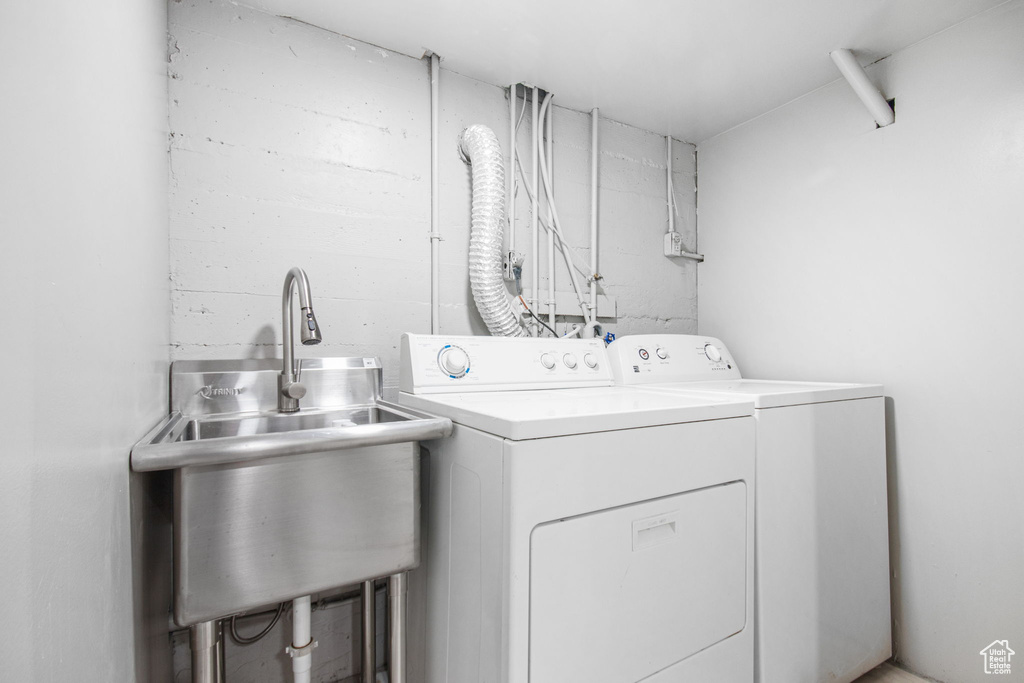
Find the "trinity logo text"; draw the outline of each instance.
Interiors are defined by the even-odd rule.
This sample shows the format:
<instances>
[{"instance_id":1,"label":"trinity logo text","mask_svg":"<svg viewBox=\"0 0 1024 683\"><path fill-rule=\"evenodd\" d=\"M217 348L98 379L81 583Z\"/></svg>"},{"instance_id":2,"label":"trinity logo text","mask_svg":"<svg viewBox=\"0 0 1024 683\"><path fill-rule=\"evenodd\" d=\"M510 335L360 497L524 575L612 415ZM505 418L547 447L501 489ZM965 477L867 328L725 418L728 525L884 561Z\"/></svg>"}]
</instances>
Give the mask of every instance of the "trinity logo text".
<instances>
[{"instance_id":1,"label":"trinity logo text","mask_svg":"<svg viewBox=\"0 0 1024 683\"><path fill-rule=\"evenodd\" d=\"M1011 658L1015 653L1009 646L1007 640L996 640L980 652L984 659L984 674L1002 674L1007 675L1011 673Z\"/></svg>"}]
</instances>

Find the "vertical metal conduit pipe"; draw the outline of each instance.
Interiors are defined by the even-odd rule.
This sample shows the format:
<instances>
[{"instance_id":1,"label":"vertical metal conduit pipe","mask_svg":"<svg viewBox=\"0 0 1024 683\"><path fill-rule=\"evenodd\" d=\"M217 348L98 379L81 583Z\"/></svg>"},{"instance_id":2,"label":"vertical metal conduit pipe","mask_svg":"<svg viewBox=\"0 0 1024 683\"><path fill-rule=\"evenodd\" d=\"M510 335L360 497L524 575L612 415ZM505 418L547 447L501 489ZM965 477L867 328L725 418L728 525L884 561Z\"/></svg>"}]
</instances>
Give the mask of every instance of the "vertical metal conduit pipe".
<instances>
[{"instance_id":1,"label":"vertical metal conduit pipe","mask_svg":"<svg viewBox=\"0 0 1024 683\"><path fill-rule=\"evenodd\" d=\"M375 683L376 667L376 650L375 645L376 627L375 618L376 614L375 581L370 580L363 583L362 594L362 683Z\"/></svg>"},{"instance_id":2,"label":"vertical metal conduit pipe","mask_svg":"<svg viewBox=\"0 0 1024 683\"><path fill-rule=\"evenodd\" d=\"M221 630L216 620L194 624L190 629L190 640L192 664L192 683L223 683Z\"/></svg>"},{"instance_id":3,"label":"vertical metal conduit pipe","mask_svg":"<svg viewBox=\"0 0 1024 683\"><path fill-rule=\"evenodd\" d=\"M599 127L600 115L599 110L596 106L591 112L591 184L590 227L590 261L591 269L589 285L590 300L589 305L590 318L587 322L587 337L597 337L598 287L598 186L599 160Z\"/></svg>"},{"instance_id":4,"label":"vertical metal conduit pipe","mask_svg":"<svg viewBox=\"0 0 1024 683\"><path fill-rule=\"evenodd\" d=\"M671 135L665 136L666 144L666 197L668 212L668 232L671 233L675 231L675 226L674 222L675 214L674 210L673 173L673 145Z\"/></svg>"},{"instance_id":5,"label":"vertical metal conduit pipe","mask_svg":"<svg viewBox=\"0 0 1024 683\"><path fill-rule=\"evenodd\" d=\"M431 118L431 230L430 234L431 246L431 334L440 334L440 271L439 245L441 238L439 216L439 155L438 151L439 137L439 58L437 54L430 55Z\"/></svg>"},{"instance_id":6,"label":"vertical metal conduit pipe","mask_svg":"<svg viewBox=\"0 0 1024 683\"><path fill-rule=\"evenodd\" d=\"M407 683L406 637L407 619L407 573L394 574L388 578L389 628L389 683Z\"/></svg>"},{"instance_id":7,"label":"vertical metal conduit pipe","mask_svg":"<svg viewBox=\"0 0 1024 683\"><path fill-rule=\"evenodd\" d=\"M516 173L516 124L518 85L514 84L509 87L510 113L510 161L507 174L508 196L506 203L509 229L509 251L515 251L516 238L515 229L515 195Z\"/></svg>"},{"instance_id":8,"label":"vertical metal conduit pipe","mask_svg":"<svg viewBox=\"0 0 1024 683\"><path fill-rule=\"evenodd\" d=\"M531 309L539 316L539 309L538 305L540 298L539 289L540 285L539 252L539 146L539 88L535 85L532 90L532 176L531 180L532 190L532 214L531 218L532 234L532 296L530 302ZM531 319L531 326L534 330L536 336L540 335L539 325Z\"/></svg>"},{"instance_id":9,"label":"vertical metal conduit pipe","mask_svg":"<svg viewBox=\"0 0 1024 683\"><path fill-rule=\"evenodd\" d=\"M556 324L555 268L555 235L553 229L549 229L547 235L548 298L547 300L549 325L554 331ZM546 134L546 161L550 183L553 192L554 179L553 172L553 106L549 106L546 111L544 123ZM546 220L548 225L553 225L552 216L552 206L555 198L551 195L547 195L546 212ZM548 98L552 97L549 93Z\"/></svg>"}]
</instances>

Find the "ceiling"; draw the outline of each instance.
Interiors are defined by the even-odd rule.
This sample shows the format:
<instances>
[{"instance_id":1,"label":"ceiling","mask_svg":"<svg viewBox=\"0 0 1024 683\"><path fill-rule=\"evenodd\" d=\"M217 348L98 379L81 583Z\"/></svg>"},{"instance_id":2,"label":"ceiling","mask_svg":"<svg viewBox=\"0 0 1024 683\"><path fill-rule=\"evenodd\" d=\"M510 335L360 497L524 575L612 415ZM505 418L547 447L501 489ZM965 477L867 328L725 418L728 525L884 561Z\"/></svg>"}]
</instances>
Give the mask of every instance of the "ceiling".
<instances>
[{"instance_id":1,"label":"ceiling","mask_svg":"<svg viewBox=\"0 0 1024 683\"><path fill-rule=\"evenodd\" d=\"M863 64L868 64L1006 0L622 0L520 0L511 4L478 0L374 0L367 2L340 0L243 0L243 4L274 14L286 16L417 58L429 49L442 56L442 67L492 84L533 83L555 94L557 104L583 111L599 106L603 116L696 143L776 107L839 77L827 53L839 47L851 48Z\"/></svg>"}]
</instances>

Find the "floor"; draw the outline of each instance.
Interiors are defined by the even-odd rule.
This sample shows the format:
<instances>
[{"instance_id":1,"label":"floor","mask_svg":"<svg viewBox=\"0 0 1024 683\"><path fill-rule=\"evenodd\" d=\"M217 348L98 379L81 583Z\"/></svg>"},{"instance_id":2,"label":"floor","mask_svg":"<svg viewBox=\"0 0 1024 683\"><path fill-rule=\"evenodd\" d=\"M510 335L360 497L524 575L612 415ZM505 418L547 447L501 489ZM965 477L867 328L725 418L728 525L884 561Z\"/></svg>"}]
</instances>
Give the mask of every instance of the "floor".
<instances>
[{"instance_id":1,"label":"floor","mask_svg":"<svg viewBox=\"0 0 1024 683\"><path fill-rule=\"evenodd\" d=\"M927 679L924 679L890 665L886 663L858 679L853 683L927 683Z\"/></svg>"}]
</instances>

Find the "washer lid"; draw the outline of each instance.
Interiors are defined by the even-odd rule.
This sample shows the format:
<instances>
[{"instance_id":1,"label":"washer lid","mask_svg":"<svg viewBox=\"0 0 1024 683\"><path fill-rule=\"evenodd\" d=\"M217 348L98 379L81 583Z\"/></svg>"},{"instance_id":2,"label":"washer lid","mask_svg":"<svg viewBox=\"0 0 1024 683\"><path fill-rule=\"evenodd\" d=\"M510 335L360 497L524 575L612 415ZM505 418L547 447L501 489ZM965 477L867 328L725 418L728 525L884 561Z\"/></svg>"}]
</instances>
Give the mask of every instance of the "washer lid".
<instances>
[{"instance_id":1,"label":"washer lid","mask_svg":"<svg viewBox=\"0 0 1024 683\"><path fill-rule=\"evenodd\" d=\"M646 390L685 395L720 396L729 396L736 399L752 400L756 408L770 408L884 396L882 385L864 384L804 382L764 380L733 379L735 380L679 382L643 385Z\"/></svg>"},{"instance_id":2,"label":"washer lid","mask_svg":"<svg viewBox=\"0 0 1024 683\"><path fill-rule=\"evenodd\" d=\"M708 395L682 395L623 387L598 387L591 388L422 395L400 393L399 403L451 419L456 423L510 439L519 440L627 429L651 426L747 416L753 415L754 406L750 399Z\"/></svg>"}]
</instances>

